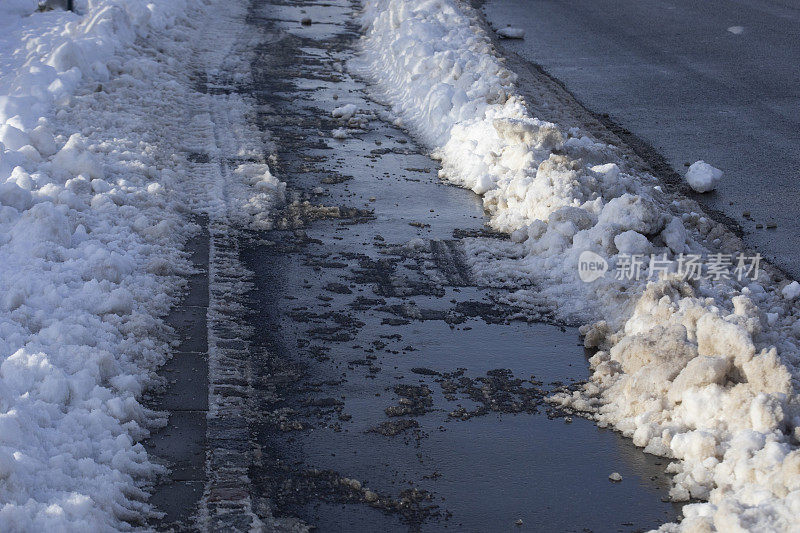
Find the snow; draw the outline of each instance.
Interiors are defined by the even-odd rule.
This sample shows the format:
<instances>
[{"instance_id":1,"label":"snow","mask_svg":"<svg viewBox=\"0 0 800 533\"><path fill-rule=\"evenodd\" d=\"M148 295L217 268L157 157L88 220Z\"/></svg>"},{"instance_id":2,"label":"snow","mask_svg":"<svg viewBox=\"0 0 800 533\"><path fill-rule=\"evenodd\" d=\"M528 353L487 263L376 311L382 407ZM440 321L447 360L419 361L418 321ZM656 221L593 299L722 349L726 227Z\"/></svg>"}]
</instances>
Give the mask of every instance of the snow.
<instances>
[{"instance_id":1,"label":"snow","mask_svg":"<svg viewBox=\"0 0 800 533\"><path fill-rule=\"evenodd\" d=\"M782 294L786 299L793 300L800 296L800 285L797 281L793 281L786 286L781 290Z\"/></svg>"},{"instance_id":2,"label":"snow","mask_svg":"<svg viewBox=\"0 0 800 533\"><path fill-rule=\"evenodd\" d=\"M4 0L2 4L0 4L0 21L3 21L8 24L13 22L11 17L20 17L32 14L38 8L38 0Z\"/></svg>"},{"instance_id":3,"label":"snow","mask_svg":"<svg viewBox=\"0 0 800 533\"><path fill-rule=\"evenodd\" d=\"M628 230L614 237L614 244L619 252L620 254L635 255L644 255L649 254L652 250L652 246L649 240L642 234L632 230Z\"/></svg>"},{"instance_id":4,"label":"snow","mask_svg":"<svg viewBox=\"0 0 800 533\"><path fill-rule=\"evenodd\" d=\"M692 164L687 171L685 178L687 182L693 190L702 193L711 191L716 189L723 175L722 171L701 160Z\"/></svg>"},{"instance_id":5,"label":"snow","mask_svg":"<svg viewBox=\"0 0 800 533\"><path fill-rule=\"evenodd\" d=\"M682 523L662 526L665 531L792 530L800 507L800 413L796 392L800 354L800 310L777 289L784 275L766 264L749 276L693 279L675 271L674 265L686 255L732 254L745 251L740 239L708 217L694 201L666 193L657 180L629 162L619 148L598 142L578 128L567 129L531 116L514 84L516 76L506 68L473 8L458 0L369 0L365 2L361 58L350 66L373 81L400 120L441 160L440 177L481 194L491 227L512 234L510 242L473 238L466 243L474 276L485 284L512 290L506 301L534 313L542 311L567 323L580 323L586 346L597 351L590 361L593 377L580 391L555 395L551 401L621 432L647 451L673 459L667 470L675 475L671 496L679 502L695 497L709 501L685 506ZM583 256L618 269L628 253L650 253L674 262L659 274L645 262L640 278L621 278L608 274L582 282L578 267ZM689 175L705 191L717 185L721 173L699 161ZM533 283L537 289L517 289Z\"/></svg>"},{"instance_id":6,"label":"snow","mask_svg":"<svg viewBox=\"0 0 800 533\"><path fill-rule=\"evenodd\" d=\"M193 50L208 37L199 21L216 21L214 0L93 0L77 3L80 14L59 11L35 12L37 2L0 1L0 212L0 528L4 531L106 531L129 529L154 514L147 501L149 482L166 470L147 455L139 441L166 421L140 403L143 391L160 383L154 371L169 357L171 334L162 319L177 300L190 266L180 248L196 227L187 217L189 205L202 204L210 215L225 196L236 204L233 210L265 223L270 206L281 198L283 188L264 164L243 165L230 171L228 191L188 162L188 147L216 155L211 115L200 112L212 96L194 92ZM259 135L242 127L247 110L235 95L220 95L227 110L222 119L247 139ZM235 151L224 157L251 160L253 153Z\"/></svg>"},{"instance_id":7,"label":"snow","mask_svg":"<svg viewBox=\"0 0 800 533\"><path fill-rule=\"evenodd\" d=\"M353 104L348 104L335 108L332 112L332 117L339 118L344 120L348 120L353 117L358 110L357 106Z\"/></svg>"},{"instance_id":8,"label":"snow","mask_svg":"<svg viewBox=\"0 0 800 533\"><path fill-rule=\"evenodd\" d=\"M525 33L524 29L510 26L498 29L496 32L499 37L510 39L524 39Z\"/></svg>"}]
</instances>

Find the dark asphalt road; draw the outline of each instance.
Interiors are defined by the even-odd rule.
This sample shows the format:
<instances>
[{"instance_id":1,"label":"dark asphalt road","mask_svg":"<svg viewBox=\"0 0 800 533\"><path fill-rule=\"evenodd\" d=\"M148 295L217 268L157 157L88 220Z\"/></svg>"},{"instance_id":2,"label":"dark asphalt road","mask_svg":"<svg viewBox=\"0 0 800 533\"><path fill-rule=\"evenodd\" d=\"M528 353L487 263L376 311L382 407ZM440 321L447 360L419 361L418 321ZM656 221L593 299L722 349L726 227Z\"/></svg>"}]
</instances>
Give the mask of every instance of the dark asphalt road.
<instances>
[{"instance_id":1,"label":"dark asphalt road","mask_svg":"<svg viewBox=\"0 0 800 533\"><path fill-rule=\"evenodd\" d=\"M410 136L392 124L384 107L369 98L367 84L336 67L351 57L359 34L350 0L321 4L298 0L255 0L248 20L261 29L250 90L260 106L258 119L277 147L272 171L287 183L288 204L276 217L275 230L254 234L241 248L241 261L254 275L247 303L252 390L248 441L256 448L250 468L252 508L280 518L296 517L322 531L581 531L631 531L654 527L678 517L681 505L664 502L670 483L665 460L644 454L619 434L577 417L570 421L543 400L551 391L587 378L586 357L575 329L517 319L522 311L502 303L508 293L474 285L461 245L464 236L481 235L485 220L480 199L469 191L440 182L436 164ZM343 123L332 118L332 110L350 102L359 109L350 138L334 140L331 133ZM617 471L624 482L611 484L607 475ZM313 24L299 24L307 16Z\"/></svg>"},{"instance_id":2,"label":"dark asphalt road","mask_svg":"<svg viewBox=\"0 0 800 533\"><path fill-rule=\"evenodd\" d=\"M559 80L593 112L609 114L612 120L652 146L682 176L688 163L702 159L726 172L720 190L697 198L705 205L734 219L745 233L745 242L796 278L800 275L800 248L797 186L800 176L800 3L788 0L709 0L701 2L686 0L488 0L483 8L489 21L497 28L510 24L526 29L525 41L504 41L504 47L539 65ZM777 229L756 228L776 222Z\"/></svg>"}]
</instances>

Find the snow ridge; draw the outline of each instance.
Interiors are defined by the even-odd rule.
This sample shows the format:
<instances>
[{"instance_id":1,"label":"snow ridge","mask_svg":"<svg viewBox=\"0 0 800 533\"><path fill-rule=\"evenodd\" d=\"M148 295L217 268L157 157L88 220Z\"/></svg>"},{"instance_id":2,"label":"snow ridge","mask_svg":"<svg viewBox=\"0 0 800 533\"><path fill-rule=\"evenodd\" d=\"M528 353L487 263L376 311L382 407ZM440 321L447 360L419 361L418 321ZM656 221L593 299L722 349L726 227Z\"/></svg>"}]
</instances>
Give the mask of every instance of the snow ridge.
<instances>
[{"instance_id":1,"label":"snow ridge","mask_svg":"<svg viewBox=\"0 0 800 533\"><path fill-rule=\"evenodd\" d=\"M188 4L181 2L148 7L145 2L99 2L84 5L85 16L59 12L18 15L5 23L19 32L4 42L3 50L14 44L10 73L4 72L0 109L0 362L0 525L5 531L122 530L152 514L142 482L165 469L151 462L138 441L163 420L137 401L168 353L167 333L161 320L180 289L180 273L189 267L179 250L186 231L175 192L175 168L159 171L163 156L137 126L144 118L119 107L116 115L97 116L96 108L109 107L109 95L101 84L129 86L130 92L142 88L135 78L164 68L122 53L139 36L173 27Z\"/></svg>"},{"instance_id":2,"label":"snow ridge","mask_svg":"<svg viewBox=\"0 0 800 533\"><path fill-rule=\"evenodd\" d=\"M78 0L78 13L35 11L37 1L0 3L0 200L0 528L4 531L113 531L134 529L156 513L147 502L150 481L166 470L147 456L139 441L166 420L140 403L144 390L160 384L155 370L167 359L173 334L161 320L176 301L191 267L181 248L195 228L188 218L192 209L209 214L229 209L256 226L269 225L268 212L283 190L264 163L243 163L232 169L223 199L217 174L193 171L218 143L202 134L214 130L201 93L197 92L192 54L201 45L213 49L213 43L204 42L203 21L214 20L222 0ZM262 139L246 128L248 108L234 96L221 95L231 135L253 137L237 146L225 146L224 156L250 162L263 155Z\"/></svg>"},{"instance_id":3,"label":"snow ridge","mask_svg":"<svg viewBox=\"0 0 800 533\"><path fill-rule=\"evenodd\" d=\"M742 253L743 243L723 226L708 219L694 202L666 194L653 177L636 171L614 146L599 143L575 127L567 131L531 116L514 86L515 76L505 68L474 12L458 0L369 0L365 2L361 59L351 66L374 81L399 117L442 161L441 177L482 195L492 227L512 234L511 244L475 239L470 244L474 272L486 283L514 288L520 280L537 282L537 291L517 290L511 297L512 303L556 314L564 322L584 322L585 345L599 349L590 362L594 376L581 392L552 399L568 408L588 413L602 425L611 425L649 452L676 459L667 469L674 474L673 499L705 498L709 503L685 505L682 524L666 524L663 530L791 530L800 511L800 421L796 390L799 364L800 308L780 291L789 281L766 264L753 279L691 279L672 268L648 281L653 269L645 263L643 279L617 279L609 275L587 284L578 279L578 260L588 250L606 260L612 271L628 253L654 254L675 260L683 254Z\"/></svg>"}]
</instances>

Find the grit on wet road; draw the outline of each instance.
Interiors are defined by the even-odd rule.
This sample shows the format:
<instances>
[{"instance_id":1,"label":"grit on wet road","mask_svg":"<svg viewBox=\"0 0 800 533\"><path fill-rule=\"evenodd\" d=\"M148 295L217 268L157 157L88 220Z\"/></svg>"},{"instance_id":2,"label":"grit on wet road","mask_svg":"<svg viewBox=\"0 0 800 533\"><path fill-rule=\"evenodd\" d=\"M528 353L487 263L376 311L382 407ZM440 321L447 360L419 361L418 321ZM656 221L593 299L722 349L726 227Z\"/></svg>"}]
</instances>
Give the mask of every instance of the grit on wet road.
<instances>
[{"instance_id":1,"label":"grit on wet road","mask_svg":"<svg viewBox=\"0 0 800 533\"><path fill-rule=\"evenodd\" d=\"M252 392L249 431L255 459L250 469L252 507L265 519L294 517L321 530L533 530L543 523L557 530L637 530L675 519L681 507L665 501L669 486L663 460L644 454L617 434L555 410L544 401L548 394L576 386L588 376L585 354L576 329L528 321L521 310L500 303L502 293L474 285L462 254L461 238L503 238L485 232L480 199L470 192L439 182L436 163L388 116L387 108L371 99L365 83L347 74L346 64L357 45L356 5L343 0L330 3L256 1L248 20L259 27L263 39L256 54L252 92L262 109L257 119L277 146L273 172L287 183L287 204L276 216L273 231L248 234L240 249L242 264L252 271L253 289L247 299ZM333 110L352 103L358 111L351 117L334 118ZM623 483L609 482L611 472L622 473ZM345 138L334 139L335 130L348 132Z\"/></svg>"}]
</instances>

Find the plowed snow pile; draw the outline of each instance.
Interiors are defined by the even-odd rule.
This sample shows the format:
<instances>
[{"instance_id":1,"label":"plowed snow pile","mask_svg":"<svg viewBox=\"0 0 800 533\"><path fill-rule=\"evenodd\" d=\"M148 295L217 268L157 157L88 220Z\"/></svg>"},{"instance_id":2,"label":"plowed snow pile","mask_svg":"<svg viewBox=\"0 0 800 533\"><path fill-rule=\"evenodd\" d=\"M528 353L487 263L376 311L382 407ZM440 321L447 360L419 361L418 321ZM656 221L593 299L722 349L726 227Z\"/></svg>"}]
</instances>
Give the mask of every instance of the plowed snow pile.
<instances>
[{"instance_id":1,"label":"plowed snow pile","mask_svg":"<svg viewBox=\"0 0 800 533\"><path fill-rule=\"evenodd\" d=\"M78 13L36 12L37 0L0 1L0 391L0 531L109 531L130 529L150 516L145 484L162 470L137 442L165 420L139 403L143 390L156 382L155 372L168 355L170 337L161 319L178 297L189 265L180 249L194 227L187 218L188 189L214 194L215 186L187 173L187 153L182 132L209 121L208 115L186 116L184 104L202 98L192 88L190 65L193 42L200 40L199 23L213 15L213 1L171 0L76 0ZM268 193L276 183L265 167L235 173L246 186L257 185L252 198ZM212 205L208 197L193 200Z\"/></svg>"},{"instance_id":2,"label":"plowed snow pile","mask_svg":"<svg viewBox=\"0 0 800 533\"><path fill-rule=\"evenodd\" d=\"M553 400L621 431L648 452L675 459L667 469L674 474L673 499L705 498L709 503L686 505L682 523L664 525L663 530L793 530L800 515L800 420L796 396L800 308L780 290L789 282L767 265L755 270L752 263L729 265L730 276L704 276L701 280L676 269L677 262L693 255L740 254L743 244L724 227L705 217L694 202L664 193L652 176L635 173L616 147L598 143L574 127L569 131L531 116L514 87L515 75L506 69L471 9L455 0L372 0L365 3L362 59L354 67L375 81L402 120L442 161L441 177L481 194L493 227L512 234L512 242L505 244L476 239L471 244L474 270L486 283L514 287L536 285L535 289L516 290L512 299L516 304L558 316L562 321L584 323L585 344L599 349L592 359L593 377L580 393L559 396ZM612 271L624 266L627 254L651 254L674 262L664 269L645 261L640 278L606 275L588 284L578 277L579 256L589 250L607 262Z\"/></svg>"}]
</instances>

